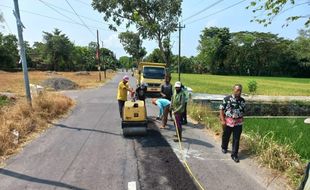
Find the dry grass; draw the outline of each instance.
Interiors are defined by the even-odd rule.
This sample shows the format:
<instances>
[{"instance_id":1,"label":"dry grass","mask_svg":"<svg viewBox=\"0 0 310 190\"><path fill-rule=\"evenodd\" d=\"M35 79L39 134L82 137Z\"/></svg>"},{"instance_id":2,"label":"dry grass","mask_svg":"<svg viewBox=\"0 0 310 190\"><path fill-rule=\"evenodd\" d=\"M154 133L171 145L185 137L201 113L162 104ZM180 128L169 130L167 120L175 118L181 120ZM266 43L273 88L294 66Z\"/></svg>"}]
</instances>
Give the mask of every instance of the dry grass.
<instances>
[{"instance_id":1,"label":"dry grass","mask_svg":"<svg viewBox=\"0 0 310 190\"><path fill-rule=\"evenodd\" d=\"M35 84L39 84L43 81L49 78L54 77L63 77L71 80L75 82L82 88L89 88L96 87L102 85L105 81L103 72L101 73L102 77L102 81L99 81L99 76L98 72L90 72L90 75L77 75L73 72L57 72L57 74L53 74L45 72L37 71L30 71L29 74L30 83ZM15 93L19 95L24 95L24 84L23 73L21 72L13 72L15 73L3 72L5 73L0 73L0 92L10 92ZM107 72L107 79L110 79L116 74L112 72Z\"/></svg>"},{"instance_id":2,"label":"dry grass","mask_svg":"<svg viewBox=\"0 0 310 190\"><path fill-rule=\"evenodd\" d=\"M221 133L222 129L221 124L220 126L219 120L217 114L208 107L200 104L189 104L189 108L188 111L190 116L195 120L201 124L202 124L208 129L210 129L216 133L216 135L219 135Z\"/></svg>"},{"instance_id":3,"label":"dry grass","mask_svg":"<svg viewBox=\"0 0 310 190\"><path fill-rule=\"evenodd\" d=\"M290 185L295 189L299 185L303 175L304 171L305 165L302 161L299 154L297 154L290 144L280 144L275 141L273 131L263 136L257 133L249 134L243 134L241 138L241 142L244 150L250 152L256 156L257 160L265 166L269 168L274 169L284 174L289 180Z\"/></svg>"},{"instance_id":4,"label":"dry grass","mask_svg":"<svg viewBox=\"0 0 310 190\"><path fill-rule=\"evenodd\" d=\"M278 144L274 138L274 133L270 132L262 136L261 134L252 132L254 133L243 133L241 137L241 142L240 146L242 150L241 151L249 153L255 156L258 161L263 165L269 168L275 169L283 174L287 177L291 186L295 189L299 184L303 174L305 166L305 163L301 160L300 155L296 153L291 144ZM202 105L194 104L189 104L189 115L194 119L203 125L207 128L213 131L216 135L220 135L222 131L219 121L218 115L206 106Z\"/></svg>"},{"instance_id":5,"label":"dry grass","mask_svg":"<svg viewBox=\"0 0 310 190\"><path fill-rule=\"evenodd\" d=\"M74 102L69 98L63 95L54 93L45 93L33 99L33 105L31 110L29 105L26 101L18 100L14 105L10 106L5 106L0 109L0 163L1 161L1 157L3 158L16 152L16 151L21 144L26 141L27 137L32 134L36 132L42 131L48 127L48 122L61 117L63 115L73 106ZM17 132L18 136L13 134Z\"/></svg>"}]
</instances>

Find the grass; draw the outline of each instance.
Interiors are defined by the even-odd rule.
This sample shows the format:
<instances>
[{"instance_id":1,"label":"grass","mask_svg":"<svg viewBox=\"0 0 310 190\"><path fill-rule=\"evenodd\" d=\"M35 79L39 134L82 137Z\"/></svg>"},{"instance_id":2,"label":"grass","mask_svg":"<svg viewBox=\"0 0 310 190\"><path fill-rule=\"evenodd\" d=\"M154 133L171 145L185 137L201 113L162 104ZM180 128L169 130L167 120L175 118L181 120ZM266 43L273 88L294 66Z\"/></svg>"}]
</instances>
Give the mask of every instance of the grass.
<instances>
[{"instance_id":1,"label":"grass","mask_svg":"<svg viewBox=\"0 0 310 190\"><path fill-rule=\"evenodd\" d=\"M6 98L2 96L0 96L0 109L3 105L4 106L9 104L9 100Z\"/></svg>"},{"instance_id":2,"label":"grass","mask_svg":"<svg viewBox=\"0 0 310 190\"><path fill-rule=\"evenodd\" d=\"M90 72L90 75L77 75L73 72L57 72L57 74L50 74L46 72L36 71L30 71L29 74L30 83L35 84L39 84L43 81L49 78L54 77L63 77L71 80L75 82L82 88L89 88L98 86L104 83L105 82L104 80L100 81L98 79L98 72ZM1 72L0 75L0 92L8 92L15 93L19 95L23 95L24 93L24 86L23 73L21 72L11 72L13 73L5 72ZM107 72L107 79L109 79L113 77L115 73L109 72ZM102 73L102 80L104 76L102 71Z\"/></svg>"},{"instance_id":3,"label":"grass","mask_svg":"<svg viewBox=\"0 0 310 190\"><path fill-rule=\"evenodd\" d=\"M299 184L302 177L305 165L305 161L309 160L310 152L310 143L309 138L310 130L310 126L303 123L303 119L254 119L246 118L244 128L243 126L244 131L241 138L241 149L246 152L255 155L259 162L265 166L276 170L288 177L290 185L295 189ZM219 122L219 118L217 113L211 111L211 109L206 106L195 104L190 104L188 111L190 116L210 130L214 131L216 135L220 135L222 131L222 128Z\"/></svg>"},{"instance_id":4,"label":"grass","mask_svg":"<svg viewBox=\"0 0 310 190\"><path fill-rule=\"evenodd\" d=\"M239 83L244 86L244 93L250 94L247 85L249 81L254 80L256 81L258 86L256 94L262 95L289 96L310 96L310 78L299 78L277 77L264 77L242 76L227 76L204 74L181 74L181 80L185 85L190 87L197 93L223 94L227 94L231 93L231 89L234 84ZM172 81L175 82L179 76L176 74L172 74Z\"/></svg>"},{"instance_id":5,"label":"grass","mask_svg":"<svg viewBox=\"0 0 310 190\"><path fill-rule=\"evenodd\" d=\"M33 105L31 110L29 104L24 100L18 100L13 104L15 105L5 106L0 109L0 163L6 157L16 152L22 143L26 142L33 133L39 132L45 129L49 126L48 123L53 120L59 118L66 113L67 113L70 108L74 104L72 100L67 97L63 95L50 92L49 94L45 93L33 99Z\"/></svg>"},{"instance_id":6,"label":"grass","mask_svg":"<svg viewBox=\"0 0 310 190\"><path fill-rule=\"evenodd\" d=\"M310 130L310 126L304 123L304 119L298 118L281 119L273 118L264 119L260 118L246 118L245 121L244 133L257 133L264 136L271 132L275 141L279 143L284 145L288 144L291 145L294 150L300 155L302 159L310 160L310 143L309 138Z\"/></svg>"}]
</instances>

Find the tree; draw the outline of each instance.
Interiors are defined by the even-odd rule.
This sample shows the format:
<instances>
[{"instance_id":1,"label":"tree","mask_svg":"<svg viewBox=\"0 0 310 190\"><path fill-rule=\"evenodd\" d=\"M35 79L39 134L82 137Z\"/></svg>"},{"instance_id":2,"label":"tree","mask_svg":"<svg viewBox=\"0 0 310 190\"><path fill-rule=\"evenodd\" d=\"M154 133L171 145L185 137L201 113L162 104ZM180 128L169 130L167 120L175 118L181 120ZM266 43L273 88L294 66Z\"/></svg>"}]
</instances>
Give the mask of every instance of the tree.
<instances>
[{"instance_id":1,"label":"tree","mask_svg":"<svg viewBox=\"0 0 310 190\"><path fill-rule=\"evenodd\" d=\"M135 33L127 31L128 32L123 32L119 34L119 39L123 46L125 51L130 55L132 56L134 60L138 62L143 59L143 58L146 54L147 53L144 47L142 47L142 41L140 38L140 37L139 33Z\"/></svg>"},{"instance_id":2,"label":"tree","mask_svg":"<svg viewBox=\"0 0 310 190\"><path fill-rule=\"evenodd\" d=\"M101 59L104 64L106 64L106 69L111 69L116 70L114 69L119 68L119 63L115 55L115 53L110 50L106 48L100 48L100 56L103 58Z\"/></svg>"},{"instance_id":3,"label":"tree","mask_svg":"<svg viewBox=\"0 0 310 190\"><path fill-rule=\"evenodd\" d=\"M9 70L17 67L19 60L18 51L17 46L18 48L18 41L15 35L10 34L8 35L3 35L1 32L0 34L0 69Z\"/></svg>"},{"instance_id":4,"label":"tree","mask_svg":"<svg viewBox=\"0 0 310 190\"><path fill-rule=\"evenodd\" d=\"M299 35L296 39L294 44L293 47L299 59L308 64L310 64L310 29L306 30L301 30L299 31Z\"/></svg>"},{"instance_id":5,"label":"tree","mask_svg":"<svg viewBox=\"0 0 310 190\"><path fill-rule=\"evenodd\" d=\"M306 30L301 30L299 31L299 35L295 40L291 46L292 52L293 50L296 54L297 58L299 61L299 65L301 69L299 71L299 75L306 77L310 77L310 29Z\"/></svg>"},{"instance_id":6,"label":"tree","mask_svg":"<svg viewBox=\"0 0 310 190\"><path fill-rule=\"evenodd\" d=\"M199 44L198 49L199 52L198 57L200 61L207 65L208 65L209 69L212 73L220 74L224 74L225 70L224 69L224 61L226 57L228 52L227 49L230 43L230 39L231 37L228 28L223 28L211 27L209 28L205 28L200 36Z\"/></svg>"},{"instance_id":7,"label":"tree","mask_svg":"<svg viewBox=\"0 0 310 190\"><path fill-rule=\"evenodd\" d=\"M269 33L251 32L244 32L240 32L232 33L231 43L229 47L227 58L225 59L224 64L225 70L229 71L228 75L229 74L240 75L255 75L262 76L260 75L277 76L296 76L296 72L298 69L298 61L296 58L296 54L290 49L290 45L294 42L281 38L274 34Z\"/></svg>"},{"instance_id":8,"label":"tree","mask_svg":"<svg viewBox=\"0 0 310 190\"><path fill-rule=\"evenodd\" d=\"M30 48L28 54L32 61L33 67L35 67L37 69L44 70L48 69L48 63L44 61L44 56L45 58L44 52L45 48L45 44L41 42L34 42L34 43L31 49Z\"/></svg>"},{"instance_id":9,"label":"tree","mask_svg":"<svg viewBox=\"0 0 310 190\"><path fill-rule=\"evenodd\" d=\"M255 0L250 3L250 4L247 8L247 9L252 8L253 13L258 13L258 15L266 15L266 17L260 18L260 16L254 16L254 19L250 21L255 21L264 25L265 26L270 25L275 17L283 13L293 9L300 6L304 6L310 8L310 4L309 1L302 1L302 2L295 0ZM287 23L282 26L286 26L291 22L301 19L305 20L305 26L308 27L310 26L310 15L308 14L306 15L293 15L286 18Z\"/></svg>"},{"instance_id":10,"label":"tree","mask_svg":"<svg viewBox=\"0 0 310 190\"><path fill-rule=\"evenodd\" d=\"M163 63L164 61L162 56L161 55L160 49L156 48L155 48L152 53L151 53L147 56L145 57L144 61L159 63Z\"/></svg>"},{"instance_id":11,"label":"tree","mask_svg":"<svg viewBox=\"0 0 310 190\"><path fill-rule=\"evenodd\" d=\"M71 60L74 47L73 43L72 43L66 35L61 33L60 29L55 29L52 33L46 32L42 32L44 33L43 38L45 43L44 52L45 55L48 61L50 66L49 68L56 71L61 70L71 70L72 68Z\"/></svg>"},{"instance_id":12,"label":"tree","mask_svg":"<svg viewBox=\"0 0 310 190\"><path fill-rule=\"evenodd\" d=\"M120 64L122 67L127 69L127 70L133 67L132 58L131 58L127 56L121 56L119 59Z\"/></svg>"},{"instance_id":13,"label":"tree","mask_svg":"<svg viewBox=\"0 0 310 190\"><path fill-rule=\"evenodd\" d=\"M92 5L95 9L104 14L104 20L108 22L108 21L112 20L114 24L110 24L110 29L114 30L123 23L126 22L126 28L130 27L131 25L135 25L139 33L145 39L156 40L162 57L165 63L169 63L164 52L163 40L176 30L177 25L179 17L181 14L181 6L182 0L155 0L151 1L147 0L135 0L131 1L117 0L93 0Z\"/></svg>"},{"instance_id":14,"label":"tree","mask_svg":"<svg viewBox=\"0 0 310 190\"><path fill-rule=\"evenodd\" d=\"M76 46L74 47L73 56L74 70L79 70L79 71L83 70L84 71L88 71L95 70L96 68L96 63L94 58L94 54L90 51L88 47Z\"/></svg>"},{"instance_id":15,"label":"tree","mask_svg":"<svg viewBox=\"0 0 310 190\"><path fill-rule=\"evenodd\" d=\"M114 69L114 70L120 66L118 61L116 58L115 53L108 49L103 47L99 49L100 57L100 64L101 68L103 68L103 64L106 64L106 69ZM93 62L97 65L95 58L96 53L97 43L95 42L90 42L88 46L88 47L93 59Z\"/></svg>"}]
</instances>

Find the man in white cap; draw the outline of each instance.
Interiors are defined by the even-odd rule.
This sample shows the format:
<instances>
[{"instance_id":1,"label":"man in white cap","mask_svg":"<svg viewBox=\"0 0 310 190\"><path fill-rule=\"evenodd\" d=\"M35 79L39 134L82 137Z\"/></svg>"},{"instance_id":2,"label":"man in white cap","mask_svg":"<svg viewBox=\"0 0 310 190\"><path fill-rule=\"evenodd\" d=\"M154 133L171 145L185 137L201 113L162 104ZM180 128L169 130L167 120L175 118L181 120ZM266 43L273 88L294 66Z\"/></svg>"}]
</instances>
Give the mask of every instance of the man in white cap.
<instances>
[{"instance_id":1,"label":"man in white cap","mask_svg":"<svg viewBox=\"0 0 310 190\"><path fill-rule=\"evenodd\" d=\"M125 75L122 80L122 82L121 80L118 86L117 98L119 106L120 117L123 119L123 109L125 102L126 100L127 102L127 93L128 91L132 93L133 93L133 90L129 87L128 80L129 82L129 77L126 75Z\"/></svg>"},{"instance_id":2,"label":"man in white cap","mask_svg":"<svg viewBox=\"0 0 310 190\"><path fill-rule=\"evenodd\" d=\"M175 119L175 123L177 130L176 139L173 140L176 142L178 142L180 137L181 142L182 140L182 127L181 120L183 111L184 113L185 104L185 100L186 96L182 89L181 88L181 82L177 81L174 86L175 88L175 92L172 97L171 104L171 109Z\"/></svg>"}]
</instances>

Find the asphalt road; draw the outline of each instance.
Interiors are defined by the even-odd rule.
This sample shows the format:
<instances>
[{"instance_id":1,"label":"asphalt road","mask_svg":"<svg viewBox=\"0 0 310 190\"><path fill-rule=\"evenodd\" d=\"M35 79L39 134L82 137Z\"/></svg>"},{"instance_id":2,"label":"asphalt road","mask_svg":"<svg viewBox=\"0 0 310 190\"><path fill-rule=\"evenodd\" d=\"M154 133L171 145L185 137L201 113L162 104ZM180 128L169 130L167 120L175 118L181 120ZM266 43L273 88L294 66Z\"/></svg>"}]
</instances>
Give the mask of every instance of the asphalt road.
<instances>
[{"instance_id":1,"label":"asphalt road","mask_svg":"<svg viewBox=\"0 0 310 190\"><path fill-rule=\"evenodd\" d=\"M26 146L22 152L6 161L6 167L0 169L0 190L45 189L72 189L107 190L136 189L160 189L196 189L196 187L191 179L167 142L158 131L154 124L150 121L150 128L148 136L136 138L124 138L121 133L120 121L116 96L117 83L121 80L122 74L119 74L111 81L101 88L96 89L66 92L66 94L73 98L77 101L77 105L69 117L54 124L54 126L48 130L38 138Z\"/></svg>"},{"instance_id":2,"label":"asphalt road","mask_svg":"<svg viewBox=\"0 0 310 190\"><path fill-rule=\"evenodd\" d=\"M181 154L177 144L173 142L174 128L170 120L168 129L158 131L159 122L152 119L157 113L157 108L150 104L150 100L147 100L147 109L150 119L148 135L144 137L124 138L121 131L116 94L117 85L124 73L120 73L103 87L96 89L64 92L78 102L69 117L58 122L39 137L26 146L19 154L7 160L6 167L0 169L0 190L72 189L81 190L117 190L128 189L149 190L153 189L164 190L193 190L197 189L193 181L180 162ZM229 155L222 155L219 143L211 136L207 134L199 126L189 125L184 127L184 154L194 174L207 190L236 190L287 189L271 176L261 172L257 165L250 163L246 156L241 154L241 163L237 164L232 161ZM130 85L134 86L133 78Z\"/></svg>"}]
</instances>

